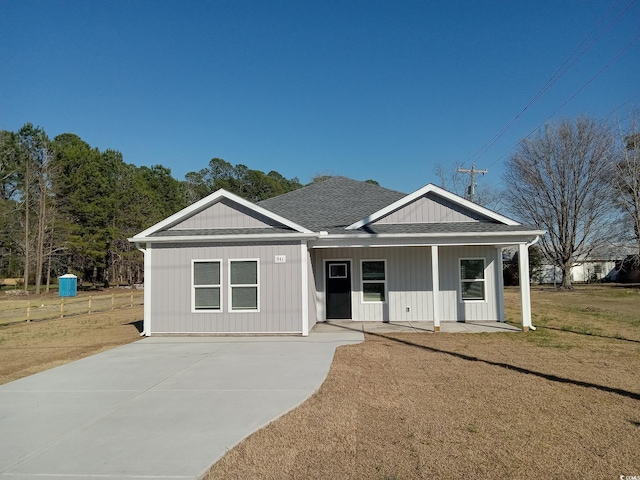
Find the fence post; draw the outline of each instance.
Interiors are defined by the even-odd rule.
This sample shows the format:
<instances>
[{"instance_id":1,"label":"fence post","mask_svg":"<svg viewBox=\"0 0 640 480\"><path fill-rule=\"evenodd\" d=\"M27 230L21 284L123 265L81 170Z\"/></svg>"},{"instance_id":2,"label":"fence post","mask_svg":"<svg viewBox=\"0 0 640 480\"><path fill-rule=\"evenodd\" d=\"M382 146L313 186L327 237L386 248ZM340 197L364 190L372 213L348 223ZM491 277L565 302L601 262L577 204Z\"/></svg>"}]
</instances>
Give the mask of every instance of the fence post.
<instances>
[{"instance_id":1,"label":"fence post","mask_svg":"<svg viewBox=\"0 0 640 480\"><path fill-rule=\"evenodd\" d=\"M130 298L130 306L132 309L133 305L133 293L131 293Z\"/></svg>"},{"instance_id":2,"label":"fence post","mask_svg":"<svg viewBox=\"0 0 640 480\"><path fill-rule=\"evenodd\" d=\"M114 303L115 293L112 293L111 300L111 310L114 310Z\"/></svg>"},{"instance_id":3,"label":"fence post","mask_svg":"<svg viewBox=\"0 0 640 480\"><path fill-rule=\"evenodd\" d=\"M92 303L92 296L89 296L88 307L88 313L91 313Z\"/></svg>"},{"instance_id":4,"label":"fence post","mask_svg":"<svg viewBox=\"0 0 640 480\"><path fill-rule=\"evenodd\" d=\"M30 317L31 303L32 302L28 301L27 310L27 322L31 322Z\"/></svg>"},{"instance_id":5,"label":"fence post","mask_svg":"<svg viewBox=\"0 0 640 480\"><path fill-rule=\"evenodd\" d=\"M60 312L60 318L64 318L64 297L61 297Z\"/></svg>"}]
</instances>

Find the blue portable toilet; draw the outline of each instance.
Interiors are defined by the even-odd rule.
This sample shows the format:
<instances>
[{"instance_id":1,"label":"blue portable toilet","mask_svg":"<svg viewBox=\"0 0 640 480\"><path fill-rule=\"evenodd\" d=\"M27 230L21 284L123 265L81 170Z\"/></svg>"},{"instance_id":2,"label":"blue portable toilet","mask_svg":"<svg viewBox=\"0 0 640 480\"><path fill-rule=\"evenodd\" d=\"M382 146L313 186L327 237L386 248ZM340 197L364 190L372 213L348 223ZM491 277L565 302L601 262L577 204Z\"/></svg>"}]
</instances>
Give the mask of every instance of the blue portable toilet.
<instances>
[{"instance_id":1,"label":"blue portable toilet","mask_svg":"<svg viewBox=\"0 0 640 480\"><path fill-rule=\"evenodd\" d=\"M59 297L75 297L77 294L77 276L70 274L66 274L59 277Z\"/></svg>"}]
</instances>

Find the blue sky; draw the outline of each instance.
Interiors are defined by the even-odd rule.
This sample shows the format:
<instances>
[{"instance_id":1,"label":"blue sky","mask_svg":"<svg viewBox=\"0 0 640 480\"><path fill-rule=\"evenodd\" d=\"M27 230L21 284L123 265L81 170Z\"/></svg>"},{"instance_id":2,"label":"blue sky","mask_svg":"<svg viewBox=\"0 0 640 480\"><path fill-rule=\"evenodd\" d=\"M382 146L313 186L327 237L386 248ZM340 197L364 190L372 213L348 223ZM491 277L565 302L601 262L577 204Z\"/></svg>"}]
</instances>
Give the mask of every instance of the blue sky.
<instances>
[{"instance_id":1,"label":"blue sky","mask_svg":"<svg viewBox=\"0 0 640 480\"><path fill-rule=\"evenodd\" d=\"M505 154L551 115L552 120L584 114L597 118L621 116L640 106L640 40L640 3L633 0L439 1L264 0L260 1L124 1L0 0L0 129L16 131L27 121L43 127L51 137L66 132L74 133L94 147L119 149L127 163L168 166L179 180L188 172L204 168L213 156L267 172L273 170L307 183L316 174L337 174L363 180L372 177L388 188L409 192L437 179L433 171L435 165L490 168L483 181L498 186ZM579 52L587 51L481 156L473 156L521 111L593 30ZM553 113L581 89L570 103ZM598 75L628 45L624 53Z\"/></svg>"}]
</instances>

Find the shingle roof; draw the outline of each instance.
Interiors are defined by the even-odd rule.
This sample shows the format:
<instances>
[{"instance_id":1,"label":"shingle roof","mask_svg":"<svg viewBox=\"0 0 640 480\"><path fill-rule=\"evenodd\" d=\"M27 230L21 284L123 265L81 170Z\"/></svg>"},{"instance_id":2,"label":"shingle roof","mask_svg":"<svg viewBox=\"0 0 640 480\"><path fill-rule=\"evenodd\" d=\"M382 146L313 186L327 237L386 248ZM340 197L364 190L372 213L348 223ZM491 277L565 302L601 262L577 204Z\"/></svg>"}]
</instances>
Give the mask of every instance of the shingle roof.
<instances>
[{"instance_id":1,"label":"shingle roof","mask_svg":"<svg viewBox=\"0 0 640 480\"><path fill-rule=\"evenodd\" d=\"M313 231L329 230L346 227L406 196L406 194L364 182L354 180L344 177L333 177L324 181L310 185L288 193L259 202L258 205L309 229Z\"/></svg>"}]
</instances>

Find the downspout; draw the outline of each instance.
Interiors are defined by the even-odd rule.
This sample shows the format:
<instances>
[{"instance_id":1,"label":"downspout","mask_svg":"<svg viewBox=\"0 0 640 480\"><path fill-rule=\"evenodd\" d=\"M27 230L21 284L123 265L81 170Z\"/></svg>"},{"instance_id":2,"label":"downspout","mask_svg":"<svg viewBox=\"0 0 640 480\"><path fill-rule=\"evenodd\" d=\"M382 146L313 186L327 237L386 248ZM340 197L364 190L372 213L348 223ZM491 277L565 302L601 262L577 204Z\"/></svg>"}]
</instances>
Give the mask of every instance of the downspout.
<instances>
[{"instance_id":1,"label":"downspout","mask_svg":"<svg viewBox=\"0 0 640 480\"><path fill-rule=\"evenodd\" d=\"M147 251L140 246L140 242L135 242L135 246L139 251L143 253L144 260L143 261L143 272L144 270L144 266L146 263L146 255ZM145 309L143 305L143 329L141 333L140 334L141 337L146 335L146 334L145 330L147 321L146 316L146 307ZM145 283L147 281L146 277L145 279Z\"/></svg>"},{"instance_id":2,"label":"downspout","mask_svg":"<svg viewBox=\"0 0 640 480\"><path fill-rule=\"evenodd\" d=\"M531 243L526 244L527 249L538 242L540 238L540 236L536 236L535 239L530 242ZM531 330L535 331L536 329L536 327L531 324L529 328Z\"/></svg>"}]
</instances>

